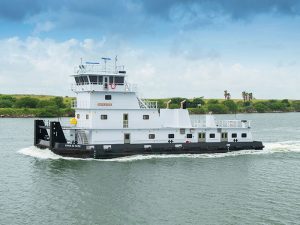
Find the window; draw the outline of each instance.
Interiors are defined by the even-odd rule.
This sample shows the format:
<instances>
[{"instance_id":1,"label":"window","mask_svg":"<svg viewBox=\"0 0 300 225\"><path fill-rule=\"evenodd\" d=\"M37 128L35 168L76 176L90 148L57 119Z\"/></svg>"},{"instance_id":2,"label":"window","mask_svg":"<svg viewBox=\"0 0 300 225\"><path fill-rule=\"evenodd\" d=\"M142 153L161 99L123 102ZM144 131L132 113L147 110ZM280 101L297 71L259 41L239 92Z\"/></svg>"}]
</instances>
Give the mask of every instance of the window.
<instances>
[{"instance_id":1,"label":"window","mask_svg":"<svg viewBox=\"0 0 300 225\"><path fill-rule=\"evenodd\" d=\"M155 134L149 134L149 139L155 139Z\"/></svg>"},{"instance_id":2,"label":"window","mask_svg":"<svg viewBox=\"0 0 300 225\"><path fill-rule=\"evenodd\" d=\"M149 120L149 115L143 115L143 120Z\"/></svg>"},{"instance_id":3,"label":"window","mask_svg":"<svg viewBox=\"0 0 300 225\"><path fill-rule=\"evenodd\" d=\"M103 114L102 116L101 114L101 120L107 120L108 116Z\"/></svg>"},{"instance_id":4,"label":"window","mask_svg":"<svg viewBox=\"0 0 300 225\"><path fill-rule=\"evenodd\" d=\"M125 84L124 83L124 77L116 76L115 79L115 83L121 85Z\"/></svg>"},{"instance_id":5,"label":"window","mask_svg":"<svg viewBox=\"0 0 300 225\"><path fill-rule=\"evenodd\" d=\"M111 95L105 95L105 100L111 100Z\"/></svg>"},{"instance_id":6,"label":"window","mask_svg":"<svg viewBox=\"0 0 300 225\"><path fill-rule=\"evenodd\" d=\"M211 138L215 138L215 134L213 133L212 133L208 136Z\"/></svg>"},{"instance_id":7,"label":"window","mask_svg":"<svg viewBox=\"0 0 300 225\"><path fill-rule=\"evenodd\" d=\"M192 138L192 134L187 134L187 138Z\"/></svg>"},{"instance_id":8,"label":"window","mask_svg":"<svg viewBox=\"0 0 300 225\"><path fill-rule=\"evenodd\" d=\"M82 76L83 81L85 84L89 83L88 78L87 76Z\"/></svg>"},{"instance_id":9,"label":"window","mask_svg":"<svg viewBox=\"0 0 300 225\"><path fill-rule=\"evenodd\" d=\"M247 138L247 133L242 133L241 136L243 138Z\"/></svg>"},{"instance_id":10,"label":"window","mask_svg":"<svg viewBox=\"0 0 300 225\"><path fill-rule=\"evenodd\" d=\"M114 77L112 76L109 77L109 82L110 84L114 83Z\"/></svg>"},{"instance_id":11,"label":"window","mask_svg":"<svg viewBox=\"0 0 300 225\"><path fill-rule=\"evenodd\" d=\"M86 119L89 119L89 114L86 114Z\"/></svg>"},{"instance_id":12,"label":"window","mask_svg":"<svg viewBox=\"0 0 300 225\"><path fill-rule=\"evenodd\" d=\"M180 134L185 134L185 129L180 129Z\"/></svg>"},{"instance_id":13,"label":"window","mask_svg":"<svg viewBox=\"0 0 300 225\"><path fill-rule=\"evenodd\" d=\"M237 138L237 133L232 133L232 138Z\"/></svg>"},{"instance_id":14,"label":"window","mask_svg":"<svg viewBox=\"0 0 300 225\"><path fill-rule=\"evenodd\" d=\"M75 77L75 80L77 85L80 84L80 80L79 77Z\"/></svg>"},{"instance_id":15,"label":"window","mask_svg":"<svg viewBox=\"0 0 300 225\"><path fill-rule=\"evenodd\" d=\"M168 138L174 138L174 134L168 134Z\"/></svg>"},{"instance_id":16,"label":"window","mask_svg":"<svg viewBox=\"0 0 300 225\"><path fill-rule=\"evenodd\" d=\"M102 84L103 82L103 76L98 76L98 83Z\"/></svg>"},{"instance_id":17,"label":"window","mask_svg":"<svg viewBox=\"0 0 300 225\"><path fill-rule=\"evenodd\" d=\"M80 114L77 114L76 118L77 116L77 119L80 119Z\"/></svg>"}]
</instances>

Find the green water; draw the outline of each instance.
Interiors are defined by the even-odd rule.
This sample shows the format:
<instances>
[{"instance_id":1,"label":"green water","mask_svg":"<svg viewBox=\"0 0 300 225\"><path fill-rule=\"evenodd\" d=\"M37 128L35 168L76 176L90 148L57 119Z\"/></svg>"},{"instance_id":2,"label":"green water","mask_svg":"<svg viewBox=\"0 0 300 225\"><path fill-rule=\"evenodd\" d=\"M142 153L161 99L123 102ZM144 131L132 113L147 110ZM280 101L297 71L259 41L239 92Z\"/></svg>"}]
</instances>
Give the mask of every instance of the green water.
<instances>
[{"instance_id":1,"label":"green water","mask_svg":"<svg viewBox=\"0 0 300 225\"><path fill-rule=\"evenodd\" d=\"M0 224L167 224L300 224L300 113L287 113L285 114L259 114L237 115L237 118L246 118L253 121L253 132L255 139L264 141L266 148L262 152L246 151L232 153L208 155L158 156L136 156L123 159L105 160L85 160L63 159L47 150L40 150L32 147L33 119L0 119ZM234 118L234 116L222 116L218 117Z\"/></svg>"}]
</instances>

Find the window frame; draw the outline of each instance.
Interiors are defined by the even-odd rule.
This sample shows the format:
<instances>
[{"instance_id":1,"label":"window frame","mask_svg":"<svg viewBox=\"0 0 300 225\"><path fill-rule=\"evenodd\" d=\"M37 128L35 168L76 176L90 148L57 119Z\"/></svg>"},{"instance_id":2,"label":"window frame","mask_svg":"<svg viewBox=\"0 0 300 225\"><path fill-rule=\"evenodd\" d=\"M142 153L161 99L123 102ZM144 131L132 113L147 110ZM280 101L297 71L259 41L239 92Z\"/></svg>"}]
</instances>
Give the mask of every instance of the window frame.
<instances>
[{"instance_id":1,"label":"window frame","mask_svg":"<svg viewBox=\"0 0 300 225\"><path fill-rule=\"evenodd\" d=\"M241 137L243 138L247 138L247 133L241 133Z\"/></svg>"},{"instance_id":2,"label":"window frame","mask_svg":"<svg viewBox=\"0 0 300 225\"><path fill-rule=\"evenodd\" d=\"M186 138L191 139L193 138L193 135L191 133L187 133L189 134L186 134Z\"/></svg>"},{"instance_id":3,"label":"window frame","mask_svg":"<svg viewBox=\"0 0 300 225\"><path fill-rule=\"evenodd\" d=\"M172 134L168 134L168 138L170 139L174 139L175 137L174 133L170 133Z\"/></svg>"},{"instance_id":4,"label":"window frame","mask_svg":"<svg viewBox=\"0 0 300 225\"><path fill-rule=\"evenodd\" d=\"M148 139L155 139L155 134L152 133L148 135Z\"/></svg>"},{"instance_id":5,"label":"window frame","mask_svg":"<svg viewBox=\"0 0 300 225\"><path fill-rule=\"evenodd\" d=\"M101 120L107 120L108 119L108 115L106 114L101 114L100 117Z\"/></svg>"},{"instance_id":6,"label":"window frame","mask_svg":"<svg viewBox=\"0 0 300 225\"><path fill-rule=\"evenodd\" d=\"M105 95L105 100L111 100L112 99L112 95Z\"/></svg>"},{"instance_id":7,"label":"window frame","mask_svg":"<svg viewBox=\"0 0 300 225\"><path fill-rule=\"evenodd\" d=\"M146 114L144 115L143 116L143 120L149 120L150 118L150 116Z\"/></svg>"}]
</instances>

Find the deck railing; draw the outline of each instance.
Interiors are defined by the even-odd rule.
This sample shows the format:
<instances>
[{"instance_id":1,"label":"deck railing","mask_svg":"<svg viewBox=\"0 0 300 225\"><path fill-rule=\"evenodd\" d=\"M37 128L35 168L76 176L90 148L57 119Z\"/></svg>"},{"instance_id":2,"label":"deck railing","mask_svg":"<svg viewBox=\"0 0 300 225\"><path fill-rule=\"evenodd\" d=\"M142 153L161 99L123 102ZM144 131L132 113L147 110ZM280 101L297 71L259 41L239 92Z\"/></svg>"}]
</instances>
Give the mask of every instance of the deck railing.
<instances>
[{"instance_id":1,"label":"deck railing","mask_svg":"<svg viewBox=\"0 0 300 225\"><path fill-rule=\"evenodd\" d=\"M251 126L251 121L243 120L216 120L215 122L215 126L211 126L209 127L222 128L250 128ZM192 126L196 128L204 128L208 127L205 120L192 120Z\"/></svg>"}]
</instances>

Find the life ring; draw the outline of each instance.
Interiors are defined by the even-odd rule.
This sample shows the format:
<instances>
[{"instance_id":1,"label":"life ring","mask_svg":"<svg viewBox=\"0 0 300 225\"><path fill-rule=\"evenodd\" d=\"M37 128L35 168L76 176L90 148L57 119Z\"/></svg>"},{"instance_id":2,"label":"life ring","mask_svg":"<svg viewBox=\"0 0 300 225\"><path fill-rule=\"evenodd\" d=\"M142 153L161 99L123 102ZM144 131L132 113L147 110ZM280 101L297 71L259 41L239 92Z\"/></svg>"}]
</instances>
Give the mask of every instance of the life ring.
<instances>
[{"instance_id":1,"label":"life ring","mask_svg":"<svg viewBox=\"0 0 300 225\"><path fill-rule=\"evenodd\" d=\"M111 85L110 83L111 89L115 89L116 88L116 84L115 83L111 83Z\"/></svg>"}]
</instances>

